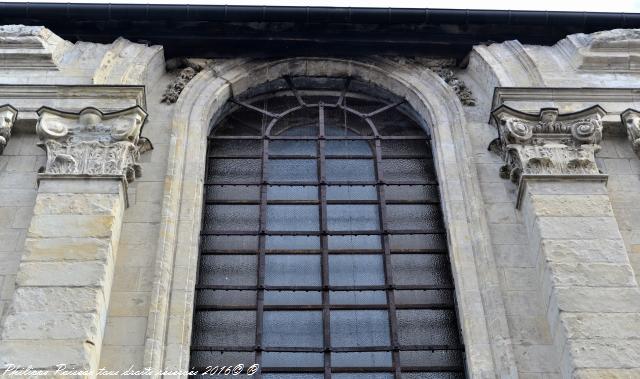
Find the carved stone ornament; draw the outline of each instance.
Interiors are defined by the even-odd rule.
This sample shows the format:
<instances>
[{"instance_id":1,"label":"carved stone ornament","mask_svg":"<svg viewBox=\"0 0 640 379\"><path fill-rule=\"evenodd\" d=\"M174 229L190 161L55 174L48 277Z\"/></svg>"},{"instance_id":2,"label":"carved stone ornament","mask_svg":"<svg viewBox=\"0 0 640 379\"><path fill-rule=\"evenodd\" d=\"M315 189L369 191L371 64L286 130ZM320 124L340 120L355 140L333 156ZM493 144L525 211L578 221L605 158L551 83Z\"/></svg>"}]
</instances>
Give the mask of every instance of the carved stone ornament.
<instances>
[{"instance_id":1,"label":"carved stone ornament","mask_svg":"<svg viewBox=\"0 0 640 379\"><path fill-rule=\"evenodd\" d=\"M2 154L11 136L11 132L12 128L17 116L18 111L10 105L2 105L0 108L0 155Z\"/></svg>"},{"instance_id":2,"label":"carved stone ornament","mask_svg":"<svg viewBox=\"0 0 640 379\"><path fill-rule=\"evenodd\" d=\"M594 155L600 148L599 144L602 138L602 118L605 113L598 105L575 113L560 115L556 108L544 108L536 115L521 112L503 105L491 113L499 132L499 137L490 143L489 149L500 155L506 163L500 170L500 176L517 183L523 175L535 176L550 175L556 176L569 175L599 175L600 173L596 165Z\"/></svg>"},{"instance_id":3,"label":"carved stone ornament","mask_svg":"<svg viewBox=\"0 0 640 379\"><path fill-rule=\"evenodd\" d=\"M138 163L139 155L152 147L149 141L140 135L147 113L139 105L118 112L104 113L94 108L86 108L78 113L65 112L45 107L38 110L39 118L36 131L40 141L39 145L47 152L47 165L40 171L45 174L60 175L104 176L124 176L128 183L141 176L141 168Z\"/></svg>"},{"instance_id":4,"label":"carved stone ornament","mask_svg":"<svg viewBox=\"0 0 640 379\"><path fill-rule=\"evenodd\" d=\"M628 109L621 113L621 119L623 124L626 128L628 138L632 144L633 149L636 154L640 158L640 112L633 109Z\"/></svg>"}]
</instances>

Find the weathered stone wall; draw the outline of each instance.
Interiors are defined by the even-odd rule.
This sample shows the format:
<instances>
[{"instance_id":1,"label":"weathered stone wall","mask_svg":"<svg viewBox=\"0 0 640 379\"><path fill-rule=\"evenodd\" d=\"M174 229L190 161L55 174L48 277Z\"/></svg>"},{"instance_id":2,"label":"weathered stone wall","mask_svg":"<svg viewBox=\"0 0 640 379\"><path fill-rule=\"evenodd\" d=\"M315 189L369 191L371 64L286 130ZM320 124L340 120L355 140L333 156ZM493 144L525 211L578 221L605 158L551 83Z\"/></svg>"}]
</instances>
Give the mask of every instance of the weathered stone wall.
<instances>
[{"instance_id":1,"label":"weathered stone wall","mask_svg":"<svg viewBox=\"0 0 640 379\"><path fill-rule=\"evenodd\" d=\"M503 103L534 115L547 106L568 114L597 104L604 108L602 148L596 155L597 166L609 179L598 198L612 205L613 214L587 216L591 218L606 217L610 225L617 225L610 238L622 242L615 253L627 286L636 288L640 264L640 162L619 119L624 108L640 108L640 97L622 87L640 87L640 73L633 62L634 46L625 33L572 36L554 46L523 46L517 40L475 48L465 69L438 66L429 60L373 57L360 60L332 59L294 59L274 61L222 60L201 65L174 81L179 72L166 72L161 47L149 47L120 39L109 45L65 42L44 28L0 27L0 38L18 30L28 37L32 56L21 56L18 64L11 60L11 50L0 50L0 84L16 84L0 94L0 104L9 103L19 110L14 129L0 162L0 327L17 328L6 318L12 305L20 261L25 259L27 230L32 223L37 191L37 170L47 162L35 133L38 107L46 106L73 113L92 105L107 113L139 105L149 114L142 134L152 141L154 149L143 154L139 160L144 175L128 185L128 206L121 217L112 280L98 366L118 369L150 367L159 368L187 368L201 203L205 143L210 122L229 95L283 75L355 75L407 98L412 107L434 127L434 149L443 192L445 220L449 231L453 267L470 375L474 377L545 379L574 376L594 378L606 371L580 371L587 355L557 349L574 340L587 350L606 348L601 331L615 333L637 323L639 313L626 307L622 318L608 317L608 309L586 304L579 317L604 314L605 325L588 324L599 330L556 330L553 319L571 320L562 305L550 305L549 298L564 288L544 268L552 270L554 262L539 260L537 244L553 237L534 227L548 214L531 192L527 212L516 208L518 185L498 175L504 159L486 148L498 136L496 127L489 122L492 108ZM606 373L633 377L638 349L634 341L610 351L628 360L599 360L597 369L612 369ZM566 203L555 197L552 211L575 213L584 206L570 201L587 200L587 194L574 194ZM496 101L495 87L522 87L522 94L512 94L510 100ZM526 87L573 87L565 92L547 93ZM172 101L162 102L167 84L173 83ZM105 87L100 85L141 85L146 93L132 87ZM637 333L620 333L619 338L637 339ZM4 336L20 337L16 330L3 330ZM621 301L614 299L609 308L614 314ZM603 93L601 88L620 88L619 92ZM616 276L615 267L600 276ZM55 87L28 87L21 84L51 85ZM44 197L40 200L46 208L50 201ZM628 298L631 304L638 300L634 295Z\"/></svg>"}]
</instances>

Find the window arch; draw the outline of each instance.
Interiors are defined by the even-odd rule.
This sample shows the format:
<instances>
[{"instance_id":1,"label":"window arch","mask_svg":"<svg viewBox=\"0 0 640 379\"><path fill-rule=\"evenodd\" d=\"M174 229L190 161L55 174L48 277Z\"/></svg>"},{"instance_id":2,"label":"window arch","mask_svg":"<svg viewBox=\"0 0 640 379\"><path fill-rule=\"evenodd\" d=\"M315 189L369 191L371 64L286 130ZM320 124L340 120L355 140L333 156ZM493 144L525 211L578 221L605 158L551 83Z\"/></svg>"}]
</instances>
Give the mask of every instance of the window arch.
<instances>
[{"instance_id":1,"label":"window arch","mask_svg":"<svg viewBox=\"0 0 640 379\"><path fill-rule=\"evenodd\" d=\"M190 364L193 368L238 363L260 363L263 379L463 378L463 351L455 315L454 294L438 192L438 186L429 145L429 136L402 100L381 89L347 78L292 77L280 79L251 89L229 102L209 137L200 256Z\"/></svg>"}]
</instances>

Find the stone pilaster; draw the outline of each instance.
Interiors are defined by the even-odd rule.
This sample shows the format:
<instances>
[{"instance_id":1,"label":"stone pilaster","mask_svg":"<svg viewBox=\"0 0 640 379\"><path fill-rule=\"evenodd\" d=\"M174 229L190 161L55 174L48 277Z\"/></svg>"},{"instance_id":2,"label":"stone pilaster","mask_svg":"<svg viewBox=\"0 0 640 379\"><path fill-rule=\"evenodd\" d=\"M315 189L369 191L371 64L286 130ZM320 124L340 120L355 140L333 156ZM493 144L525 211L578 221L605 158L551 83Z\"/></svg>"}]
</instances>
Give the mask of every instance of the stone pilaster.
<instances>
[{"instance_id":1,"label":"stone pilaster","mask_svg":"<svg viewBox=\"0 0 640 379\"><path fill-rule=\"evenodd\" d=\"M544 109L537 115L526 114L501 106L492 113L501 137L492 143L495 150L502 155L506 163L501 172L502 176L519 183L519 204L527 230L531 255L536 257L538 272L538 289L544 301L547 318L560 359L561 374L565 378L631 377L640 374L640 290L635 279L606 188L606 175L600 174L595 164L594 154L602 137L602 109L595 107L571 114L561 115L554 109Z\"/></svg>"},{"instance_id":2,"label":"stone pilaster","mask_svg":"<svg viewBox=\"0 0 640 379\"><path fill-rule=\"evenodd\" d=\"M2 154L11 136L12 128L17 116L18 111L10 105L4 105L0 107L0 155Z\"/></svg>"},{"instance_id":3,"label":"stone pilaster","mask_svg":"<svg viewBox=\"0 0 640 379\"><path fill-rule=\"evenodd\" d=\"M124 209L126 208L126 184L141 174L137 160L143 146L149 145L139 134L147 114L140 108L135 107L118 112L104 114L94 108L88 108L77 114L62 112L47 108L41 108L37 131L41 145L47 153L47 164L41 171L33 216L29 228L24 252L17 275L14 298L2 325L0 336L0 367L12 365L55 371L56 365L63 364L69 369L90 371L84 377L92 377L98 365Z\"/></svg>"},{"instance_id":4,"label":"stone pilaster","mask_svg":"<svg viewBox=\"0 0 640 379\"><path fill-rule=\"evenodd\" d=\"M632 144L633 149L636 154L640 157L640 112L636 110L632 109L628 109L621 113L621 120L627 131L627 135L629 140Z\"/></svg>"}]
</instances>

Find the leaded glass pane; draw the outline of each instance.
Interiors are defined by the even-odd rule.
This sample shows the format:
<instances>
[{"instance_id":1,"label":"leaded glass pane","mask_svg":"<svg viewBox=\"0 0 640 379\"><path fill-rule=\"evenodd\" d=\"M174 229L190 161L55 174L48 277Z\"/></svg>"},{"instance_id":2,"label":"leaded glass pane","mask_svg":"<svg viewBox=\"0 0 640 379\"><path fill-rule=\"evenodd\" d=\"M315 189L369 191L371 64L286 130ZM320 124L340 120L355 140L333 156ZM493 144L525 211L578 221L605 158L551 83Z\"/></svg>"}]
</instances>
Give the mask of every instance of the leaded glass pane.
<instances>
[{"instance_id":1,"label":"leaded glass pane","mask_svg":"<svg viewBox=\"0 0 640 379\"><path fill-rule=\"evenodd\" d=\"M201 239L201 250L195 301L191 365L198 366L262 363L264 379L393 379L398 372L403 379L456 379L464 377L463 356L455 313L454 293L438 188L428 135L414 119L407 103L371 83L343 78L294 77L277 79L245 91L226 111L209 140ZM391 344L396 339L401 344L399 355ZM259 138L217 138L221 136L254 136Z\"/></svg>"}]
</instances>

